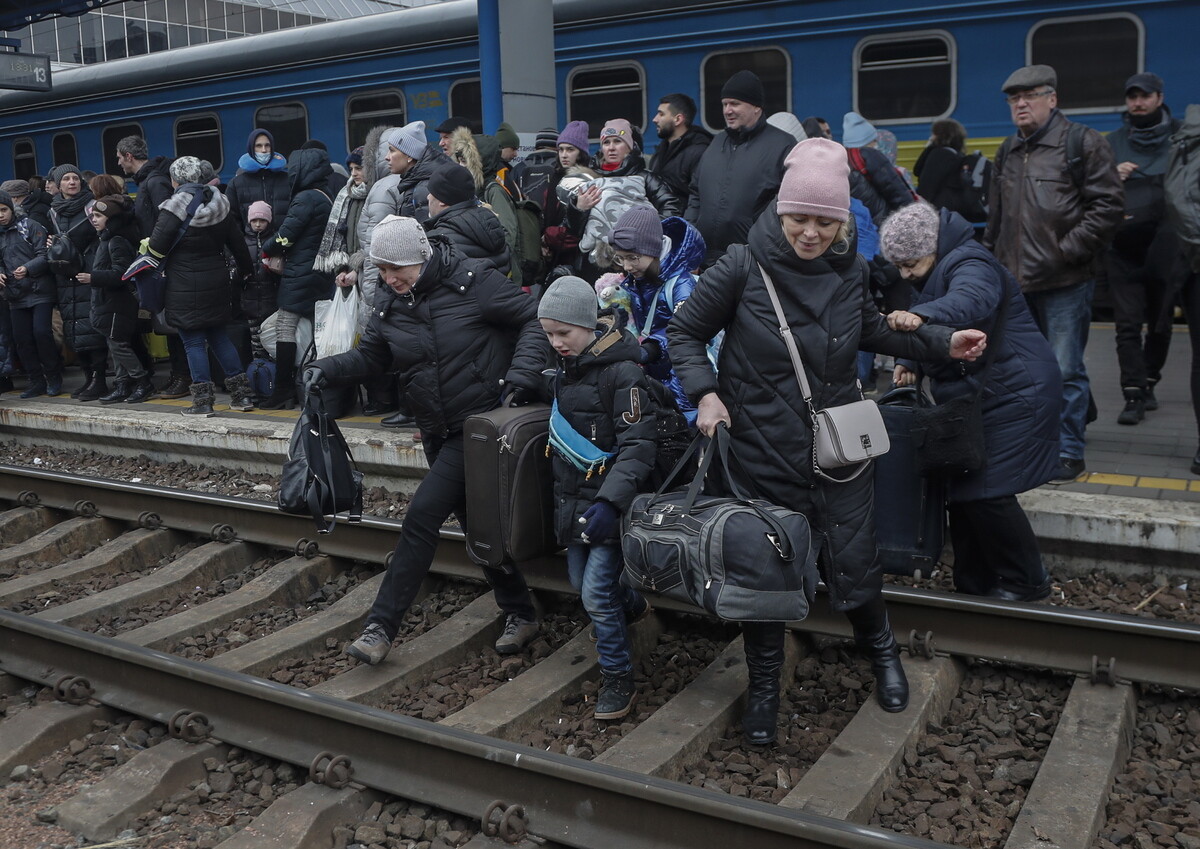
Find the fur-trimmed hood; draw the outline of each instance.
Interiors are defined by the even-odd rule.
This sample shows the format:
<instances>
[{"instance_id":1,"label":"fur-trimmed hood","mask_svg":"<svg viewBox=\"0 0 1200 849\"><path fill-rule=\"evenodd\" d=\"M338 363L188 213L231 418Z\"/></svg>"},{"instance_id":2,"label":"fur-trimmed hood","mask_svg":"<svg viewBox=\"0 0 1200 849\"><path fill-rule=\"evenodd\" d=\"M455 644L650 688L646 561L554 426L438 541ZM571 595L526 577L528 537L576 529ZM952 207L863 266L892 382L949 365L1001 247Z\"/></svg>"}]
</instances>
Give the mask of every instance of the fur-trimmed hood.
<instances>
[{"instance_id":1,"label":"fur-trimmed hood","mask_svg":"<svg viewBox=\"0 0 1200 849\"><path fill-rule=\"evenodd\" d=\"M363 159L362 164L365 184L369 193L371 187L379 180L389 175L390 171L386 159L388 151L388 144L382 139L395 128L390 126L380 125L372 128L368 133L363 145Z\"/></svg>"},{"instance_id":2,"label":"fur-trimmed hood","mask_svg":"<svg viewBox=\"0 0 1200 849\"><path fill-rule=\"evenodd\" d=\"M475 137L469 128L461 127L452 132L450 157L462 166L466 167L473 177L477 194L481 191L486 181L483 160Z\"/></svg>"}]
</instances>

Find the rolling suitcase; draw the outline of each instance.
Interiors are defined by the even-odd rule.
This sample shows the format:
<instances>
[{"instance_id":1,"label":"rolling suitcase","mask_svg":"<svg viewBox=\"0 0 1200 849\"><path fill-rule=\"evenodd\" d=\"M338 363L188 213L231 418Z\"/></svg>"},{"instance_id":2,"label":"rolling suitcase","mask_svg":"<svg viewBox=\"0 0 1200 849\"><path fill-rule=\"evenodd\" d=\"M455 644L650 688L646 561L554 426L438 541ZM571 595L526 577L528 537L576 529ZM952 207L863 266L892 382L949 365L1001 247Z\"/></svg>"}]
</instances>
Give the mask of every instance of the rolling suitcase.
<instances>
[{"instance_id":1,"label":"rolling suitcase","mask_svg":"<svg viewBox=\"0 0 1200 849\"><path fill-rule=\"evenodd\" d=\"M912 414L917 402L916 387L893 388L878 402L891 443L891 451L875 460L874 479L876 533L880 563L886 573L927 578L936 566L943 550L946 518L944 485L940 478L921 476L917 470L915 448L911 435Z\"/></svg>"},{"instance_id":2,"label":"rolling suitcase","mask_svg":"<svg viewBox=\"0 0 1200 849\"><path fill-rule=\"evenodd\" d=\"M466 482L466 504L465 531L468 554L475 563L491 567L529 560L557 550L553 521L553 477L550 460L546 453L550 407L544 404L532 404L524 407L503 407L467 418L464 425L464 455Z\"/></svg>"}]
</instances>

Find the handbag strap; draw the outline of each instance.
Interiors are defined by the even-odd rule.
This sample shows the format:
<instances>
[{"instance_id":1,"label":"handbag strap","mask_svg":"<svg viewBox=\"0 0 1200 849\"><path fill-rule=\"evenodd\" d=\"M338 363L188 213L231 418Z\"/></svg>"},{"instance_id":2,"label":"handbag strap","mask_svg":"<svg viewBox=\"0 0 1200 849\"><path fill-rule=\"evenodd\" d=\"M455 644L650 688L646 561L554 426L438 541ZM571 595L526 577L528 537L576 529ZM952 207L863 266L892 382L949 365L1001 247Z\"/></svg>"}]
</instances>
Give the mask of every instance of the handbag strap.
<instances>
[{"instance_id":1,"label":"handbag strap","mask_svg":"<svg viewBox=\"0 0 1200 849\"><path fill-rule=\"evenodd\" d=\"M762 265L757 264L779 323L779 331L786 347L807 408L813 433L812 467L815 474L831 482L844 483L854 480L864 473L870 464L870 460L864 460L853 473L846 477L835 477L821 469L816 457L816 437L820 427L816 410L813 404L811 390L796 342L788 324L771 277Z\"/></svg>"}]
</instances>

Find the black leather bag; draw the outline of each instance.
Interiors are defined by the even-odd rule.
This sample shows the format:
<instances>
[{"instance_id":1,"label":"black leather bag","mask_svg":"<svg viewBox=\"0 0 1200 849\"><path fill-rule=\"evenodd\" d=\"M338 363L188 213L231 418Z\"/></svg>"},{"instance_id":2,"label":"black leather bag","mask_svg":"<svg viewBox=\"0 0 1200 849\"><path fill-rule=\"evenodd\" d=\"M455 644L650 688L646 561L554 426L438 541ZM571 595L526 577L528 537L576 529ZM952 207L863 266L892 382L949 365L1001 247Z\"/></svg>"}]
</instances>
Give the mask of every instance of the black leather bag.
<instances>
[{"instance_id":1,"label":"black leather bag","mask_svg":"<svg viewBox=\"0 0 1200 849\"><path fill-rule=\"evenodd\" d=\"M917 406L912 415L912 439L916 449L917 467L920 474L964 474L982 469L986 461L982 412L981 391L971 395L928 406Z\"/></svg>"},{"instance_id":2,"label":"black leather bag","mask_svg":"<svg viewBox=\"0 0 1200 849\"><path fill-rule=\"evenodd\" d=\"M306 395L304 409L298 419L289 445L288 458L282 469L278 506L285 513L312 516L320 534L331 533L336 521L328 521L324 518L347 510L349 523L361 522L362 508L362 473L357 470L347 445L332 416L327 412L320 392Z\"/></svg>"},{"instance_id":3,"label":"black leather bag","mask_svg":"<svg viewBox=\"0 0 1200 849\"><path fill-rule=\"evenodd\" d=\"M46 257L50 270L57 275L65 277L72 277L83 270L83 259L81 254L68 233L60 232L47 248Z\"/></svg>"},{"instance_id":4,"label":"black leather bag","mask_svg":"<svg viewBox=\"0 0 1200 849\"><path fill-rule=\"evenodd\" d=\"M623 580L636 588L693 604L727 621L796 621L806 618L817 587L816 552L806 516L744 495L730 474L728 435L722 425L711 442L700 435L657 493L637 495L625 516L621 545L625 563ZM699 493L716 457L732 497L703 496ZM674 478L706 443L708 447L688 489L668 492Z\"/></svg>"}]
</instances>

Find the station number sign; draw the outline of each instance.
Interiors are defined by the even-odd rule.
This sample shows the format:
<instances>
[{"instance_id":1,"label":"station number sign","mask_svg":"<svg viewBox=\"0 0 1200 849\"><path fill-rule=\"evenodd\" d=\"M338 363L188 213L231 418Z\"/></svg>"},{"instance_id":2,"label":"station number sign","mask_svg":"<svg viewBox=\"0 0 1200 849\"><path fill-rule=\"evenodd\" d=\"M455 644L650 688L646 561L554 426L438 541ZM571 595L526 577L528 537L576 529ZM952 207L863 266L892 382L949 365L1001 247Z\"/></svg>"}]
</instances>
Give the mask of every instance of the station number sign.
<instances>
[{"instance_id":1,"label":"station number sign","mask_svg":"<svg viewBox=\"0 0 1200 849\"><path fill-rule=\"evenodd\" d=\"M15 89L33 91L50 91L51 85L50 60L48 56L16 53L0 53L0 89Z\"/></svg>"}]
</instances>

